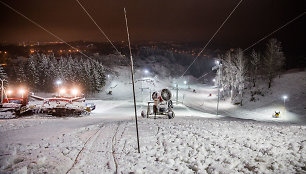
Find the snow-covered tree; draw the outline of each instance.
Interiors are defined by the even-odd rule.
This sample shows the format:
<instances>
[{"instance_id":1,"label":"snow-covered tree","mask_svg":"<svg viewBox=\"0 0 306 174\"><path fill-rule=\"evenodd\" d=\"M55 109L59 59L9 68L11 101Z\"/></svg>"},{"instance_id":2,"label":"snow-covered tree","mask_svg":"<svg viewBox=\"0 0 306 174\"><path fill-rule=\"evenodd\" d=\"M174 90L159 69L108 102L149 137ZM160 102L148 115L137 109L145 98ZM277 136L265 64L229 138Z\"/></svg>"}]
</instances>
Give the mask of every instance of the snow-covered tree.
<instances>
[{"instance_id":1,"label":"snow-covered tree","mask_svg":"<svg viewBox=\"0 0 306 174\"><path fill-rule=\"evenodd\" d=\"M268 85L269 89L271 87L273 78L280 74L281 69L284 64L285 57L281 47L281 42L280 42L275 39L270 39L267 45L267 46L264 58L264 68L267 80L268 80Z\"/></svg>"},{"instance_id":2,"label":"snow-covered tree","mask_svg":"<svg viewBox=\"0 0 306 174\"><path fill-rule=\"evenodd\" d=\"M236 93L240 94L241 98L241 106L242 104L243 94L247 81L246 82L247 76L247 62L245 57L241 49L237 49L235 52L231 51L225 52L227 53L219 58L222 60L222 79L221 83L224 89L230 92L231 98L233 101L233 97L234 93Z\"/></svg>"},{"instance_id":3,"label":"snow-covered tree","mask_svg":"<svg viewBox=\"0 0 306 174\"><path fill-rule=\"evenodd\" d=\"M253 50L251 54L251 59L250 63L251 61L250 73L249 73L252 84L253 82L253 87L257 86L256 85L256 84L259 74L261 61L260 54L254 50Z\"/></svg>"}]
</instances>

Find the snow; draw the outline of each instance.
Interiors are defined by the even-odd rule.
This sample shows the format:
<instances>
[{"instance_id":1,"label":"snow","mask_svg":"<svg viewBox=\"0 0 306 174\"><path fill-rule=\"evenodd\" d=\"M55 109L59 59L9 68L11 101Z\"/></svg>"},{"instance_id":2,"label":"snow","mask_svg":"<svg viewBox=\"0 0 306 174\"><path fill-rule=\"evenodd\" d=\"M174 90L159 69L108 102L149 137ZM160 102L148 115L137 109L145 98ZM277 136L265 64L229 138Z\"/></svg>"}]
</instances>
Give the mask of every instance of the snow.
<instances>
[{"instance_id":1,"label":"snow","mask_svg":"<svg viewBox=\"0 0 306 174\"><path fill-rule=\"evenodd\" d=\"M80 117L82 118L50 119L43 123L36 125L38 118L31 120L34 124L30 127L1 131L0 156L0 172L25 173L67 173L109 173L120 172L127 173L131 172L140 173L255 173L305 173L306 155L306 126L283 123L266 123L254 121L237 120L224 118L178 117L172 120L166 119L145 119L139 118L139 129L141 153L137 153L135 124L133 120L108 120L95 117ZM20 132L26 132L30 134L25 136ZM2 124L11 120L1 120ZM22 119L20 123L26 121ZM38 129L42 133L37 133Z\"/></svg>"},{"instance_id":2,"label":"snow","mask_svg":"<svg viewBox=\"0 0 306 174\"><path fill-rule=\"evenodd\" d=\"M141 154L137 153L136 131L133 104L128 77L113 77L118 86L113 89L113 95L99 94L103 99L88 100L85 102L96 103L96 109L89 116L75 117L47 117L43 115L36 115L14 119L0 119L0 173L157 173L306 173L306 152L305 91L305 72L286 74L275 80L272 85L272 92L267 93L265 97L259 97L260 102L246 102L243 107L233 105L227 100L220 102L220 115L216 115L217 88L197 84L190 84L190 90L187 85L179 84L179 105L175 101L175 90L170 88L172 80L152 77L153 83L136 83L137 108ZM174 105L175 118L170 120L162 116L146 119L140 117L140 112L146 109L146 103L149 99L149 91L143 91L143 94L139 88L143 85L158 90L167 87L172 90ZM286 112L283 114L283 101L280 94L287 94L289 98L286 104ZM272 118L272 114L277 109L281 110L280 118ZM298 79L304 81L290 88ZM112 86L111 81L107 85ZM196 88L196 93L192 92Z\"/></svg>"}]
</instances>

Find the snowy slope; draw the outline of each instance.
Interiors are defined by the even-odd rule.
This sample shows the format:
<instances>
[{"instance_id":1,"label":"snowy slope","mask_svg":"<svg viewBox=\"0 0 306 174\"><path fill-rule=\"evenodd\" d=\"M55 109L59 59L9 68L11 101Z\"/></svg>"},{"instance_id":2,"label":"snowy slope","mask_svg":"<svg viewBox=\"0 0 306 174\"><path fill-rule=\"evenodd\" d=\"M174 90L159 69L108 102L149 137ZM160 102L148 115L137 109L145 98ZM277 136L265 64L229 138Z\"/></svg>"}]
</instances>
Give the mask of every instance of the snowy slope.
<instances>
[{"instance_id":1,"label":"snowy slope","mask_svg":"<svg viewBox=\"0 0 306 174\"><path fill-rule=\"evenodd\" d=\"M268 123L227 119L199 118L177 118L173 120L163 119L139 119L139 127L141 154L137 153L135 125L134 121L108 121L86 117L79 120L73 118L65 119L51 119L44 123L25 128L1 131L0 138L5 141L0 142L0 173L117 173L127 173L131 172L140 173L302 173L306 172L306 127L280 123ZM53 126L54 132L49 130L47 134L41 138L36 134L30 138L23 137L20 141L16 138L20 137L16 133L27 132L28 134L43 127L49 129ZM2 125L9 120L5 120Z\"/></svg>"},{"instance_id":2,"label":"snowy slope","mask_svg":"<svg viewBox=\"0 0 306 174\"><path fill-rule=\"evenodd\" d=\"M243 107L231 104L229 99L225 101L221 100L219 107L221 115L226 116L239 118L246 119L250 119L264 121L279 121L306 124L306 71L302 72L298 72L288 73L284 74L278 78L274 79L271 90L267 90L266 88L262 89L264 87L259 87L263 92L265 96L256 96L258 101L254 102L249 101L249 98L244 99ZM201 110L205 112L216 113L217 99L217 89L214 87L196 84L192 85L192 89L196 89L197 93L192 93L191 89L186 89L181 92L185 95L184 100L185 100L184 104L193 108ZM280 118L276 119L271 116L276 110L281 112ZM286 107L285 109L284 104L282 96L287 94L288 98L286 101ZM210 93L213 96L209 96Z\"/></svg>"}]
</instances>

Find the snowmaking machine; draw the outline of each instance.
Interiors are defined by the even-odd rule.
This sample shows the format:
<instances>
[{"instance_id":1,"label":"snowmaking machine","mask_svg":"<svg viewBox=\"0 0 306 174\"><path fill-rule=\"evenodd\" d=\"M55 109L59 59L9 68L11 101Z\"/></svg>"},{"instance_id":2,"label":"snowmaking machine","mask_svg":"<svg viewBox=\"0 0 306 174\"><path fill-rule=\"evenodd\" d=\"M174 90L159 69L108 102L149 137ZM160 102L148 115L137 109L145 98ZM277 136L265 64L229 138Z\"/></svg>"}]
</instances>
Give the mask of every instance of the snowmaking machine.
<instances>
[{"instance_id":1,"label":"snowmaking machine","mask_svg":"<svg viewBox=\"0 0 306 174\"><path fill-rule=\"evenodd\" d=\"M152 95L153 102L149 101L147 105L147 109L146 111L142 111L141 114L143 118L149 118L149 116L153 116L153 114L155 119L158 114L158 116L162 115L166 116L170 119L172 119L176 116L175 115L172 109L173 109L173 104L171 98L171 91L168 89L162 89L160 93L156 92L153 92Z\"/></svg>"},{"instance_id":2,"label":"snowmaking machine","mask_svg":"<svg viewBox=\"0 0 306 174\"><path fill-rule=\"evenodd\" d=\"M55 116L78 116L82 114L87 114L91 112L91 111L95 109L95 104L91 103L85 103L85 97L77 90L79 89L74 88L70 90L70 93L66 93L66 89L62 88L59 92L59 95L54 96L49 98L46 98L38 96L33 93L29 96L29 103L27 107L30 111L31 109L33 113L41 113L50 115Z\"/></svg>"}]
</instances>

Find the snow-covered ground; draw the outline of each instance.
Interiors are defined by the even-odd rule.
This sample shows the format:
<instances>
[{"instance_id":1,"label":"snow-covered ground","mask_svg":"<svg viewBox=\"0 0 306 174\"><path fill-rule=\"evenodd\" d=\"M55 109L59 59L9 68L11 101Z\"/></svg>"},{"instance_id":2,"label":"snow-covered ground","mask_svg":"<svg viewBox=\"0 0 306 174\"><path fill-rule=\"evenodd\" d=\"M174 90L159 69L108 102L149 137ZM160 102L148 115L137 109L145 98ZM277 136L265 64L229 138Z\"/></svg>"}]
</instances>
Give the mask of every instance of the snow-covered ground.
<instances>
[{"instance_id":1,"label":"snow-covered ground","mask_svg":"<svg viewBox=\"0 0 306 174\"><path fill-rule=\"evenodd\" d=\"M139 118L139 129L141 153L137 153L136 132L134 120L128 119L117 120L103 118L112 117L110 112L103 114L76 118L43 118L35 117L19 119L17 123L10 120L1 120L1 127L6 127L7 124L15 124L14 128L1 129L0 140L0 173L122 173L134 172L139 173L248 173L306 173L306 126L283 123L268 123L253 121L248 121L225 118L212 118L212 115L208 114L210 118L196 117L177 117L172 120L160 118L156 119L147 119Z\"/></svg>"},{"instance_id":2,"label":"snow-covered ground","mask_svg":"<svg viewBox=\"0 0 306 174\"><path fill-rule=\"evenodd\" d=\"M140 117L140 112L146 109L146 103L149 99L150 93L148 89L140 90L148 87L153 91L167 87L171 89L174 102L176 93L173 83L170 79L160 79L152 76L149 81L136 82L137 110L139 124L140 146L141 154L137 153L136 131L133 104L128 77L115 77L107 84L106 91L111 88L113 95L99 94L104 100L87 100L96 104L96 109L89 116L61 118L37 115L15 119L0 119L0 173L127 173L131 172L138 173L306 173L306 152L305 97L305 72L301 73L287 74L274 81L273 91L256 103L246 102L244 107L235 106L226 101L220 103L220 115L216 116L216 88L197 84L189 85L179 84L179 104L174 106L175 118L171 120L162 117L146 119ZM280 118L271 118L275 109L284 109L280 94L287 94L289 98L286 104L286 112L281 111ZM291 88L286 88L283 84L284 79L288 85L293 85L294 81L299 80L304 81ZM196 93L191 91L196 88ZM135 76L139 79L143 78Z\"/></svg>"},{"instance_id":3,"label":"snow-covered ground","mask_svg":"<svg viewBox=\"0 0 306 174\"><path fill-rule=\"evenodd\" d=\"M306 71L301 72L297 72L284 74L280 78L276 78L273 82L271 90L267 92L267 89L261 90L266 92L265 96L257 96L257 102L251 102L248 98L244 100L243 107L231 104L230 100L228 99L224 101L220 99L219 109L219 113L223 116L245 119L249 119L261 121L284 122L289 122L293 123L306 124ZM184 88L181 92L184 97L184 104L192 108L200 110L204 112L212 113L216 114L217 100L217 88L210 86L200 85L196 84L191 86L191 89ZM280 118L273 118L272 115L276 111L281 111ZM284 108L284 101L282 97L287 94L286 106ZM193 93L192 89L196 89L197 93ZM210 93L213 96L209 96Z\"/></svg>"}]
</instances>

